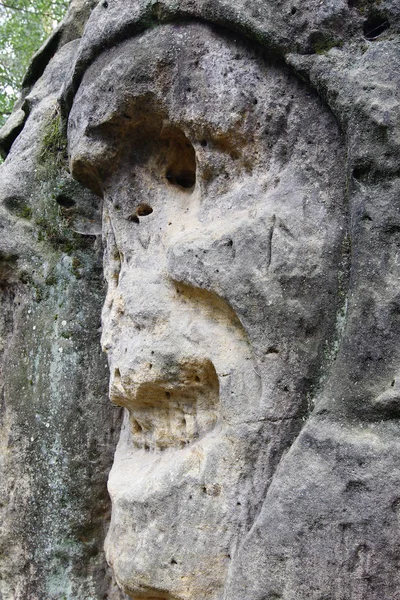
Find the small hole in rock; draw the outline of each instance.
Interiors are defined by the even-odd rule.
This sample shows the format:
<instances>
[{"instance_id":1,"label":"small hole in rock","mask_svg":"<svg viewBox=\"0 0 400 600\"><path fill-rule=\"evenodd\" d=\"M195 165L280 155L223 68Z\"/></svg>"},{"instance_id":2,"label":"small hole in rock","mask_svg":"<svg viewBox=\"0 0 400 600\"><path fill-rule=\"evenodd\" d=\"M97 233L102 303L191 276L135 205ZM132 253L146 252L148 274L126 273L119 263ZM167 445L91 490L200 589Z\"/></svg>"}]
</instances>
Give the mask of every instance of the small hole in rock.
<instances>
[{"instance_id":1,"label":"small hole in rock","mask_svg":"<svg viewBox=\"0 0 400 600\"><path fill-rule=\"evenodd\" d=\"M171 397L171 393L167 391L165 393L166 398L170 398Z\"/></svg>"},{"instance_id":2,"label":"small hole in rock","mask_svg":"<svg viewBox=\"0 0 400 600\"><path fill-rule=\"evenodd\" d=\"M74 200L67 196L62 194L61 194L57 196L56 201L59 205L65 208L70 208L74 206L76 204Z\"/></svg>"},{"instance_id":3,"label":"small hole in rock","mask_svg":"<svg viewBox=\"0 0 400 600\"><path fill-rule=\"evenodd\" d=\"M391 387L394 387L395 385L395 380L392 380L391 385Z\"/></svg>"},{"instance_id":4,"label":"small hole in rock","mask_svg":"<svg viewBox=\"0 0 400 600\"><path fill-rule=\"evenodd\" d=\"M170 564L175 565L177 564L177 561L173 558L172 557L171 562Z\"/></svg>"},{"instance_id":5,"label":"small hole in rock","mask_svg":"<svg viewBox=\"0 0 400 600\"><path fill-rule=\"evenodd\" d=\"M120 378L121 376L120 371L117 367L114 372L114 377L116 378Z\"/></svg>"},{"instance_id":6,"label":"small hole in rock","mask_svg":"<svg viewBox=\"0 0 400 600\"><path fill-rule=\"evenodd\" d=\"M266 350L266 354L278 354L279 352L279 350L274 347L270 347Z\"/></svg>"},{"instance_id":7,"label":"small hole in rock","mask_svg":"<svg viewBox=\"0 0 400 600\"><path fill-rule=\"evenodd\" d=\"M363 27L364 35L368 40L374 40L390 27L390 25L386 18L378 14L374 14L369 17L364 23Z\"/></svg>"},{"instance_id":8,"label":"small hole in rock","mask_svg":"<svg viewBox=\"0 0 400 600\"><path fill-rule=\"evenodd\" d=\"M206 147L207 145L207 140L203 139L200 143L202 147Z\"/></svg>"},{"instance_id":9,"label":"small hole in rock","mask_svg":"<svg viewBox=\"0 0 400 600\"><path fill-rule=\"evenodd\" d=\"M108 2L105 0L102 5L104 8L108 8Z\"/></svg>"},{"instance_id":10,"label":"small hole in rock","mask_svg":"<svg viewBox=\"0 0 400 600\"><path fill-rule=\"evenodd\" d=\"M257 105L258 104L258 100L255 98L253 101L253 105Z\"/></svg>"},{"instance_id":11,"label":"small hole in rock","mask_svg":"<svg viewBox=\"0 0 400 600\"><path fill-rule=\"evenodd\" d=\"M139 216L145 216L150 215L153 211L152 207L149 205L145 203L141 203L143 204L139 204L136 210L136 214Z\"/></svg>"},{"instance_id":12,"label":"small hole in rock","mask_svg":"<svg viewBox=\"0 0 400 600\"><path fill-rule=\"evenodd\" d=\"M136 213L134 213L127 217L127 219L128 221L133 222L138 224L140 222L138 217Z\"/></svg>"},{"instance_id":13,"label":"small hole in rock","mask_svg":"<svg viewBox=\"0 0 400 600\"><path fill-rule=\"evenodd\" d=\"M365 181L368 177L371 169L370 166L365 165L367 166L360 166L353 169L353 177L358 181Z\"/></svg>"},{"instance_id":14,"label":"small hole in rock","mask_svg":"<svg viewBox=\"0 0 400 600\"><path fill-rule=\"evenodd\" d=\"M200 382L200 378L197 374L195 377L195 381L198 382Z\"/></svg>"},{"instance_id":15,"label":"small hole in rock","mask_svg":"<svg viewBox=\"0 0 400 600\"><path fill-rule=\"evenodd\" d=\"M296 7L292 7L291 11L291 15L295 15L297 11L297 8Z\"/></svg>"}]
</instances>

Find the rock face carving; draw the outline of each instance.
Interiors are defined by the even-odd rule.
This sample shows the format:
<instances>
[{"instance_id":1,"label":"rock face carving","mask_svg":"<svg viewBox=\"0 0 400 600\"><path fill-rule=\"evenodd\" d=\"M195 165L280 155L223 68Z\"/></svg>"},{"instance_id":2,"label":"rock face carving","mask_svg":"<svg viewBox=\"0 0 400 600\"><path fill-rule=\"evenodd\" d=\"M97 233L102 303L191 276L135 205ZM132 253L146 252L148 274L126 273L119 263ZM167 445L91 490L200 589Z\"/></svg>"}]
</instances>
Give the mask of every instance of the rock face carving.
<instances>
[{"instance_id":1,"label":"rock face carving","mask_svg":"<svg viewBox=\"0 0 400 600\"><path fill-rule=\"evenodd\" d=\"M114 509L105 549L120 584L134 599L222 599L232 561L259 512L276 468L306 421L322 374L336 354L347 281L346 246L347 226L343 144L336 122L314 93L294 78L285 67L270 60L225 31L194 23L185 25L166 25L128 40L100 55L85 73L69 117L69 148L73 176L104 198L103 228L106 247L105 264L108 292L103 312L103 346L110 360L110 399L128 410L108 483Z\"/></svg>"},{"instance_id":2,"label":"rock face carving","mask_svg":"<svg viewBox=\"0 0 400 600\"><path fill-rule=\"evenodd\" d=\"M0 319L1 418L0 441L0 596L5 600L116 600L124 596L109 579L100 548L108 510L103 485L118 428L118 412L108 407L101 385L109 376L97 351L97 308L102 299L95 249L75 236L98 235L98 197L104 197L105 272L109 288L103 314L103 345L109 356L112 400L127 409L110 479L113 513L105 549L121 586L134 600L399 600L399 356L399 166L400 154L398 81L400 12L396 0L369 1L203 0L100 0L74 0L64 23L35 57L24 81L23 98L0 135L1 151L9 156L1 170ZM95 196L72 181L66 163L64 126L70 112L69 141L72 172ZM63 331L63 320L72 322L79 312L79 328Z\"/></svg>"}]
</instances>

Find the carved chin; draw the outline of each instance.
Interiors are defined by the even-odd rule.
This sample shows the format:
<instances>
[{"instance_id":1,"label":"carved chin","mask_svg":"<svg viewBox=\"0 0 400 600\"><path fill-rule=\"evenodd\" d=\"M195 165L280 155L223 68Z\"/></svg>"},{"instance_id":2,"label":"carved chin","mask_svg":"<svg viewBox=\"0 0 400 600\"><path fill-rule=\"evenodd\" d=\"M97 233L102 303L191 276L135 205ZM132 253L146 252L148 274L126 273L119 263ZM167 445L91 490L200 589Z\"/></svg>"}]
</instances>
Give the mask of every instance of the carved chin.
<instances>
[{"instance_id":1,"label":"carved chin","mask_svg":"<svg viewBox=\"0 0 400 600\"><path fill-rule=\"evenodd\" d=\"M107 559L114 569L117 581L133 599L182 600L209 597L209 591L213 590L213 597L219 597L225 580L234 542L239 530L237 523L244 507L236 499L242 496L239 489L240 473L234 466L239 462L232 452L232 443L226 440L221 444L221 437L212 432L204 436L202 440L177 451L168 449L163 452L154 452L136 449L129 457L124 448L132 434L127 417L109 481L109 489L112 500L112 520L106 543ZM214 468L221 476L229 463L233 466L230 475L231 482L225 477L224 483L215 477Z\"/></svg>"}]
</instances>

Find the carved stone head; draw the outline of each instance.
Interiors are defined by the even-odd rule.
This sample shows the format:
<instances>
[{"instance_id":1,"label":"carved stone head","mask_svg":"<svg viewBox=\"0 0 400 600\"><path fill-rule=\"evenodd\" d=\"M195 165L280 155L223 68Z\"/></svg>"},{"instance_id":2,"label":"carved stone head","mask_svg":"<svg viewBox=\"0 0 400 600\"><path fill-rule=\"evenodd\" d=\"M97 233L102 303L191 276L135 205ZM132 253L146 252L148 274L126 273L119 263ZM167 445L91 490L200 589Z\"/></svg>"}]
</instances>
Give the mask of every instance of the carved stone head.
<instances>
[{"instance_id":1,"label":"carved stone head","mask_svg":"<svg viewBox=\"0 0 400 600\"><path fill-rule=\"evenodd\" d=\"M135 600L220 600L239 546L258 515L272 476L312 409L312 399L335 353L343 298L343 245L346 231L343 149L336 121L315 95L282 65L230 33L198 23L154 28L103 52L88 69L76 94L69 120L69 146L73 176L104 199L103 225L108 293L103 312L103 346L109 357L111 401L126 408L126 417L108 484L114 511L105 549L121 585Z\"/></svg>"}]
</instances>

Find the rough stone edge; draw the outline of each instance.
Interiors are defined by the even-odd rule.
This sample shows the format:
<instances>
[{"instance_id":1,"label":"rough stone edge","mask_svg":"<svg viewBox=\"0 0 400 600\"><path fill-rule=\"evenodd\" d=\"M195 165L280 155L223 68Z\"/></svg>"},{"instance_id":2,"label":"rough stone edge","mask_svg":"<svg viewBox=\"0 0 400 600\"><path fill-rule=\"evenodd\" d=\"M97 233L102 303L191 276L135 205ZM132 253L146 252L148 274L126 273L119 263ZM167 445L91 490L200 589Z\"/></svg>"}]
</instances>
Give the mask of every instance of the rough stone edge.
<instances>
[{"instance_id":1,"label":"rough stone edge","mask_svg":"<svg viewBox=\"0 0 400 600\"><path fill-rule=\"evenodd\" d=\"M29 64L21 85L21 92L10 116L0 130L0 156L4 159L8 154L12 145L22 130L30 113L30 106L26 98L42 75L53 56L67 43L81 37L84 26L90 15L91 11L94 7L96 0L71 0L65 18L61 22L33 56Z\"/></svg>"}]
</instances>

